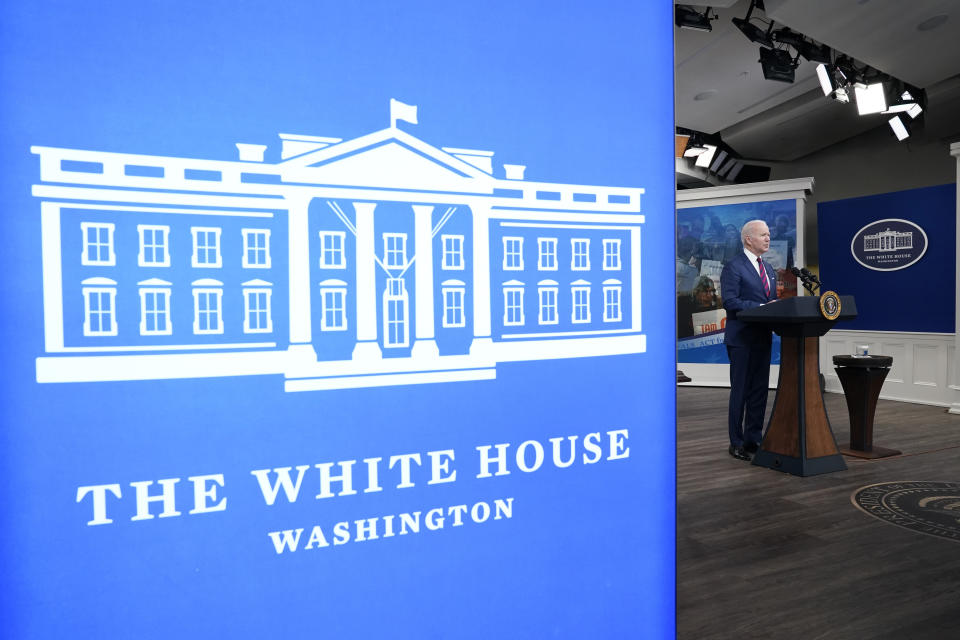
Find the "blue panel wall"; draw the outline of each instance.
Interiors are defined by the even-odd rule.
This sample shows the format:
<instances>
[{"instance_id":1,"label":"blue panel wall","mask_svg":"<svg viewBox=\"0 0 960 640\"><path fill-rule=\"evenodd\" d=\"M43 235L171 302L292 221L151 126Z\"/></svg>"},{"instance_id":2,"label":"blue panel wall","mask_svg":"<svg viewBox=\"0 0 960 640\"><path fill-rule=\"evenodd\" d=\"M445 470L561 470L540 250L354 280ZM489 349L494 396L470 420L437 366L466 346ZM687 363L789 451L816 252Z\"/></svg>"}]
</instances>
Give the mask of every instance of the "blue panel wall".
<instances>
[{"instance_id":1,"label":"blue panel wall","mask_svg":"<svg viewBox=\"0 0 960 640\"><path fill-rule=\"evenodd\" d=\"M0 390L0 492L4 497L0 554L0 625L6 638L169 638L298 636L359 638L672 637L674 633L675 319L662 308L672 297L673 196L672 3L226 2L5 2L0 10L0 138L4 294L0 303L3 375ZM560 269L545 276L527 254L523 327L503 327L504 290L514 274L502 272L504 235L558 238ZM538 282L557 281L556 325L541 325ZM589 270L571 271L571 237L590 238ZM406 233L404 263L391 267L382 234ZM603 255L604 239L620 240L617 259ZM342 233L343 245L323 245L324 232ZM269 233L268 247L248 239L250 230ZM443 235L463 236L463 246L444 245ZM502 164L526 166L507 180ZM496 195L515 184L513 201Z\"/></svg>"},{"instance_id":2,"label":"blue panel wall","mask_svg":"<svg viewBox=\"0 0 960 640\"><path fill-rule=\"evenodd\" d=\"M820 203L818 207L818 231L821 280L825 288L856 296L858 319L842 324L844 329L953 333L954 327L956 274L955 270L956 186L950 184ZM925 241L925 252L914 262L920 251L912 251L906 259L878 265L882 270L866 266L855 258L854 249L863 250L864 234L858 234L865 226L884 220L902 220L914 225L903 233L914 233L916 249ZM875 251L876 254L894 256L909 252ZM891 222L877 226L876 232L900 224ZM864 233L871 236L871 229L865 229Z\"/></svg>"}]
</instances>

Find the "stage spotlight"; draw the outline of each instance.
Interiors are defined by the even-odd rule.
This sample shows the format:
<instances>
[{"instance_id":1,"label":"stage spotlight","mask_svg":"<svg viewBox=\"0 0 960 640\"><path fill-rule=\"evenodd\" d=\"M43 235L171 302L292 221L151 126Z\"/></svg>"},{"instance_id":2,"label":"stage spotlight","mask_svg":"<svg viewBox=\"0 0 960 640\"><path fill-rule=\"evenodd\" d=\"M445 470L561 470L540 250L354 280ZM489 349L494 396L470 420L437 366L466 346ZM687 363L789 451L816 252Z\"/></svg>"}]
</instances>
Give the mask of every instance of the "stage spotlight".
<instances>
[{"instance_id":1,"label":"stage spotlight","mask_svg":"<svg viewBox=\"0 0 960 640\"><path fill-rule=\"evenodd\" d=\"M722 150L716 154L715 158L711 165L710 164L709 170L718 174L720 166L724 163L728 155L728 151Z\"/></svg>"},{"instance_id":2,"label":"stage spotlight","mask_svg":"<svg viewBox=\"0 0 960 640\"><path fill-rule=\"evenodd\" d=\"M855 95L859 115L863 116L876 113L880 113L887 110L887 104L883 82L878 82L869 85L859 86L855 86Z\"/></svg>"},{"instance_id":3,"label":"stage spotlight","mask_svg":"<svg viewBox=\"0 0 960 640\"><path fill-rule=\"evenodd\" d=\"M804 39L797 48L800 55L808 61L826 64L831 63L831 54L832 50L829 46L815 43Z\"/></svg>"},{"instance_id":4,"label":"stage spotlight","mask_svg":"<svg viewBox=\"0 0 960 640\"><path fill-rule=\"evenodd\" d=\"M705 168L709 167L718 148L714 145L706 144L704 146L706 150L698 156L694 166Z\"/></svg>"},{"instance_id":5,"label":"stage spotlight","mask_svg":"<svg viewBox=\"0 0 960 640\"><path fill-rule=\"evenodd\" d=\"M843 85L852 84L858 82L859 73L854 64L852 59L847 56L839 56L833 65L837 73L838 84Z\"/></svg>"},{"instance_id":6,"label":"stage spotlight","mask_svg":"<svg viewBox=\"0 0 960 640\"><path fill-rule=\"evenodd\" d=\"M825 96L829 96L835 89L833 82L832 75L829 68L824 64L819 64L816 69L821 88Z\"/></svg>"},{"instance_id":7,"label":"stage spotlight","mask_svg":"<svg viewBox=\"0 0 960 640\"><path fill-rule=\"evenodd\" d=\"M733 18L732 21L737 28L750 40L765 47L773 48L774 44L769 32L763 30L744 19L737 18Z\"/></svg>"},{"instance_id":8,"label":"stage spotlight","mask_svg":"<svg viewBox=\"0 0 960 640\"><path fill-rule=\"evenodd\" d=\"M924 111L920 103L925 103L925 93L920 90L914 90L916 96L909 90L904 90L898 97L891 101L887 109L883 113L887 114L896 113L906 113L913 120Z\"/></svg>"},{"instance_id":9,"label":"stage spotlight","mask_svg":"<svg viewBox=\"0 0 960 640\"><path fill-rule=\"evenodd\" d=\"M680 28L704 32L708 32L712 31L710 12L709 6L703 14L690 7L683 5L677 5L675 9L675 25Z\"/></svg>"},{"instance_id":10,"label":"stage spotlight","mask_svg":"<svg viewBox=\"0 0 960 640\"><path fill-rule=\"evenodd\" d=\"M772 49L760 47L760 62L765 79L789 83L793 83L794 81L797 62L786 49Z\"/></svg>"},{"instance_id":11,"label":"stage spotlight","mask_svg":"<svg viewBox=\"0 0 960 640\"><path fill-rule=\"evenodd\" d=\"M751 41L772 49L774 45L771 36L773 22L771 21L768 30L764 31L750 22L750 18L755 7L763 8L762 0L751 0L750 6L745 17L732 19L733 24Z\"/></svg>"},{"instance_id":12,"label":"stage spotlight","mask_svg":"<svg viewBox=\"0 0 960 640\"><path fill-rule=\"evenodd\" d=\"M911 135L905 122L901 118L900 116L895 116L888 121L891 128L899 141L902 141Z\"/></svg>"},{"instance_id":13,"label":"stage spotlight","mask_svg":"<svg viewBox=\"0 0 960 640\"><path fill-rule=\"evenodd\" d=\"M720 168L717 172L720 177L726 178L738 161L736 158L730 157L726 161Z\"/></svg>"},{"instance_id":14,"label":"stage spotlight","mask_svg":"<svg viewBox=\"0 0 960 640\"><path fill-rule=\"evenodd\" d=\"M734 181L737 177L745 165L740 160L736 161L726 177L726 179L730 181Z\"/></svg>"},{"instance_id":15,"label":"stage spotlight","mask_svg":"<svg viewBox=\"0 0 960 640\"><path fill-rule=\"evenodd\" d=\"M791 46L798 50L800 46L804 41L804 36L785 27L772 32L772 38L777 42Z\"/></svg>"}]
</instances>

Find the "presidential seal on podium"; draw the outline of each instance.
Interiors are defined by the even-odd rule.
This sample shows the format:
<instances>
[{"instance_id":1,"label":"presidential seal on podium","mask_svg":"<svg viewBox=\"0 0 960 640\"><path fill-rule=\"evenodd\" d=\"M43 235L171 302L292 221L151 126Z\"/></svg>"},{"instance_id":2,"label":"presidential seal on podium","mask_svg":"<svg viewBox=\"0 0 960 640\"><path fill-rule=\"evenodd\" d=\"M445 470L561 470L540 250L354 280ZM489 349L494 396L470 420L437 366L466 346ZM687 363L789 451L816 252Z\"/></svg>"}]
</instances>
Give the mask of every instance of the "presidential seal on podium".
<instances>
[{"instance_id":1,"label":"presidential seal on podium","mask_svg":"<svg viewBox=\"0 0 960 640\"><path fill-rule=\"evenodd\" d=\"M837 293L833 291L827 291L820 296L819 304L821 313L825 319L833 321L839 317L841 310L841 304L840 299Z\"/></svg>"}]
</instances>

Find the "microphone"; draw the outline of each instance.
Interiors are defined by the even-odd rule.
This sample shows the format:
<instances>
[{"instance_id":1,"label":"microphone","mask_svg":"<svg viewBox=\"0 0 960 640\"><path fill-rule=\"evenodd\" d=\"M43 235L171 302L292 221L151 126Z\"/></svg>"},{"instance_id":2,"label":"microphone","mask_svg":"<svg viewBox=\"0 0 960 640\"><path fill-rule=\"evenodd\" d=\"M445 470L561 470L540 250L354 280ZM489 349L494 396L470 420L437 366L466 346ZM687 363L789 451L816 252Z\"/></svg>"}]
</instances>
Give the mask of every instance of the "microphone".
<instances>
[{"instance_id":1,"label":"microphone","mask_svg":"<svg viewBox=\"0 0 960 640\"><path fill-rule=\"evenodd\" d=\"M818 285L822 285L821 281L818 279L817 275L811 272L805 268L803 268L800 270L802 274L806 275L809 280Z\"/></svg>"},{"instance_id":2,"label":"microphone","mask_svg":"<svg viewBox=\"0 0 960 640\"><path fill-rule=\"evenodd\" d=\"M816 290L818 290L822 284L819 280L817 276L805 268L801 268L799 271L807 277L807 280L811 282L814 288L810 289L811 293L816 293Z\"/></svg>"},{"instance_id":3,"label":"microphone","mask_svg":"<svg viewBox=\"0 0 960 640\"><path fill-rule=\"evenodd\" d=\"M812 274L806 269L800 269L796 267L792 267L790 271L794 275L799 278L802 282L803 287L807 289L811 294L816 293L814 289L816 286L811 278Z\"/></svg>"}]
</instances>

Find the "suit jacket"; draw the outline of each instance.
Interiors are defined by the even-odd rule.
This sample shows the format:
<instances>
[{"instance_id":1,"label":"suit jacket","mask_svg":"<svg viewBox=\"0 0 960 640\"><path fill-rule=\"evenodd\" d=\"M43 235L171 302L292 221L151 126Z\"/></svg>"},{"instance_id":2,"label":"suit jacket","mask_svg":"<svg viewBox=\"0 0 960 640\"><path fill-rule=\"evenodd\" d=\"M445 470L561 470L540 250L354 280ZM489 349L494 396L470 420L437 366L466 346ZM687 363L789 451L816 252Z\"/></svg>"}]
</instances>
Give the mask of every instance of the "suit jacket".
<instances>
[{"instance_id":1,"label":"suit jacket","mask_svg":"<svg viewBox=\"0 0 960 640\"><path fill-rule=\"evenodd\" d=\"M741 251L738 255L728 262L724 267L721 274L721 293L724 308L727 312L725 331L725 344L732 346L770 345L772 332L759 324L742 322L736 317L739 311L754 308L776 299L776 273L770 264L762 262L770 284L770 294L766 295L759 275L754 265L750 263L745 253Z\"/></svg>"}]
</instances>

